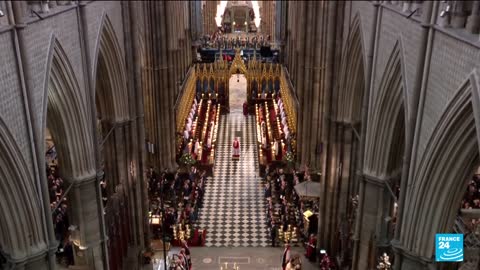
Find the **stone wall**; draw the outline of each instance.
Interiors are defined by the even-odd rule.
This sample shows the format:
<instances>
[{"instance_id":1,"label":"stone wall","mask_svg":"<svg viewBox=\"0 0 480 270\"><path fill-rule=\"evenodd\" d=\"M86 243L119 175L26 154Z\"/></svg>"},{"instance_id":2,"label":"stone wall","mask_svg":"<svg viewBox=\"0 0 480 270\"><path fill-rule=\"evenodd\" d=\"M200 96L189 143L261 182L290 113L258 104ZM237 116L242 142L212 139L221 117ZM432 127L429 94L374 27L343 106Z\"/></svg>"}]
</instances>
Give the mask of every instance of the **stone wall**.
<instances>
[{"instance_id":1,"label":"stone wall","mask_svg":"<svg viewBox=\"0 0 480 270\"><path fill-rule=\"evenodd\" d=\"M322 158L314 158L304 155L298 157L298 164L313 162L309 167L322 169L324 180L332 189L325 188L319 196L325 200L320 204L328 209L338 200L345 200L345 192L349 195L360 194L360 201L354 236L350 239L354 250L351 265L352 269L370 269L375 267L378 253L385 250L391 255L395 254L396 269L424 269L429 265L435 265L432 261L433 250L431 240L437 231L450 231L466 180L462 178L465 171L469 172L478 155L478 150L467 151L457 159L447 159L434 147L439 144L449 151L459 150L461 136L454 132L455 126L470 121L473 113L477 124L480 118L475 107L478 101L478 70L480 63L479 37L469 23L472 7L452 2L454 13L439 16L448 3L425 1L348 1L336 16L335 27L342 32L335 37L336 44L341 44L342 53L335 56L335 62L345 63L332 70L333 85L323 84L319 89L310 87L315 77L303 75L318 56L314 53L315 49L308 42L316 34L297 21L308 15L303 7L304 3L290 1L287 21L286 62L303 109L310 110L308 106L327 106L323 104L302 104L302 96L311 95L316 91L329 92L336 103L363 106L361 123L347 123L334 120L325 125L330 128L330 137L324 138ZM341 210L321 213L323 220L319 225L321 244L343 260L346 252L336 246L336 229L329 231L330 227L341 219L341 214L347 210ZM358 52L349 52L352 29L359 20L365 76L365 86L352 87L351 83L341 81L353 80L361 75L347 73ZM387 236L387 228L392 223L384 221L392 216L387 206L395 202L399 204L399 213L394 236ZM351 168L358 175L341 176L338 172L338 166L352 163L355 158L357 166ZM406 120L398 127L396 117L390 110L398 107ZM315 145L305 141L300 143L300 151L312 152ZM394 198L388 190L387 183L392 188L397 182L400 187L400 195ZM326 119L310 118L303 126L314 127ZM342 149L356 144L360 147L346 158ZM351 140L344 132L354 128L358 133L358 140ZM445 208L429 207L425 200L426 196ZM467 98L474 109L461 107L461 97ZM316 16L320 22L329 20L330 13L320 13ZM451 169L444 177L437 177L434 170ZM399 59L400 69L392 74L391 63ZM394 80L400 80L401 95L396 96L396 89L388 88L398 84ZM328 48L329 40L323 39L317 46ZM343 188L356 186L354 193L348 194ZM463 145L477 145L465 136ZM435 188L436 184L453 191L448 193ZM363 101L355 93L363 88ZM348 181L352 184L338 183L339 179ZM339 116L333 114L325 117L335 119ZM304 55L315 58L308 62ZM461 109L463 114L453 117ZM452 138L450 144L445 138ZM331 237L324 236L327 231ZM332 67L323 65L327 70ZM449 152L453 156L458 152ZM379 121L383 117L388 120Z\"/></svg>"},{"instance_id":2,"label":"stone wall","mask_svg":"<svg viewBox=\"0 0 480 270\"><path fill-rule=\"evenodd\" d=\"M0 141L5 143L0 154L0 175L5 183L0 191L0 212L10 215L9 205L18 205L16 220L21 219L15 231L9 222L0 221L0 232L11 237L1 237L2 254L6 255L8 263L16 267L22 265L27 269L53 269L55 262L54 252L58 246L54 235L47 183L45 177L44 138L47 108L59 113L54 120L54 127L69 130L57 130L56 134L70 134L65 137L56 137L57 149L68 149L62 154L74 157L72 163L81 163L67 169L87 168L85 171L67 172L66 186L71 190L67 195L71 212L71 222L79 227L74 236L76 243L86 249L76 254L76 265L88 269L109 269L109 251L106 246L107 232L100 195L99 183L103 170L100 165L100 149L98 135L94 129L97 113L95 102L97 87L111 87L103 90L113 107L123 106L121 117L113 117L108 125L115 130L104 139L113 144L117 158L111 157L114 171L109 176L118 175L120 179L114 179L129 202L129 219L131 231L125 236L130 245L124 263L130 269L136 269L140 263L141 253L148 245L148 232L144 232L146 219L145 188L143 180L146 163L145 158L144 133L137 131L143 127L142 71L145 61L145 35L142 2L100 1L49 1L48 5L42 5L40 1L0 1L0 8L6 15L0 18L0 56L2 60L0 67ZM183 77L191 60L191 56L180 52L190 51L191 41L186 35L189 31L188 20L178 15L175 26L182 29L172 49L177 63L175 67L176 80ZM97 64L100 58L107 63L102 67L101 78L97 78ZM188 4L170 7L182 10L182 15L188 14ZM22 235L31 235L28 245L23 245ZM51 77L54 64L58 80L53 82ZM162 66L166 64L166 59L158 59ZM172 16L166 17L166 21L173 21ZM177 91L172 83L172 94ZM65 70L58 70L58 65L63 66ZM55 100L67 101L63 105ZM73 145L80 150L69 149Z\"/></svg>"}]
</instances>

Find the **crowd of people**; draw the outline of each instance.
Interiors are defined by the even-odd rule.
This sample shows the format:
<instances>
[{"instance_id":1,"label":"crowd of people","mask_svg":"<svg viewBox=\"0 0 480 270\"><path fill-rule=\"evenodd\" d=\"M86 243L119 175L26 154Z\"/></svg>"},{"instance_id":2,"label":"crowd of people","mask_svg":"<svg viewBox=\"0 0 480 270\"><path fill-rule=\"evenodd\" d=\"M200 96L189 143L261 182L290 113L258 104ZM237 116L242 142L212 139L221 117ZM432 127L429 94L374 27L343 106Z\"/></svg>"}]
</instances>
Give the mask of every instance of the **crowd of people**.
<instances>
[{"instance_id":1,"label":"crowd of people","mask_svg":"<svg viewBox=\"0 0 480 270\"><path fill-rule=\"evenodd\" d=\"M51 211L52 211L52 217L54 226L55 238L58 243L57 252L57 257L60 262L65 265L74 265L73 252L73 248L69 230L70 225L68 213L68 202L64 192L65 188L63 179L59 176L57 157L54 145L53 146L46 152L46 158L47 162L46 167L46 173L48 181L49 194Z\"/></svg>"},{"instance_id":2,"label":"crowd of people","mask_svg":"<svg viewBox=\"0 0 480 270\"><path fill-rule=\"evenodd\" d=\"M315 252L311 252L315 249L316 241L313 240L317 232L317 216L314 214L310 215L306 221L303 214L309 209L313 213L318 211L317 206L313 201L302 201L293 187L302 181L310 178L308 169L303 173L295 172L292 174L285 174L283 169L279 168L271 170L267 165L264 181L265 185L264 194L267 204L267 222L269 226L272 246L276 246L276 244L279 240L288 243L302 243L302 239L307 245L307 258L311 260L315 260Z\"/></svg>"},{"instance_id":3,"label":"crowd of people","mask_svg":"<svg viewBox=\"0 0 480 270\"><path fill-rule=\"evenodd\" d=\"M476 174L477 175L474 175L468 186L464 197L462 201L462 208L467 209L480 209L480 175Z\"/></svg>"},{"instance_id":4,"label":"crowd of people","mask_svg":"<svg viewBox=\"0 0 480 270\"><path fill-rule=\"evenodd\" d=\"M467 187L461 206L462 209L480 209L480 174L475 174L470 182ZM478 238L480 235L480 218L477 219L473 218L464 218L463 223L464 221L465 229L466 229L465 233L474 233Z\"/></svg>"},{"instance_id":5,"label":"crowd of people","mask_svg":"<svg viewBox=\"0 0 480 270\"><path fill-rule=\"evenodd\" d=\"M152 215L162 216L162 203L161 199L163 198L163 208L165 212L165 227L160 226L154 232L154 236L157 240L161 238L161 233L165 233L166 237L171 240L185 240L180 238L174 233L178 233L174 228L188 228L193 229L193 223L197 220L199 208L202 206L205 184L207 179L205 171L199 171L196 167L192 166L189 172L182 173L178 171L174 174L169 173L166 169L159 176L151 167L148 172L148 189L150 201L150 211ZM202 236L196 229L192 237L186 240L195 245L200 245L203 241ZM185 238L190 235L190 232L185 232Z\"/></svg>"},{"instance_id":6,"label":"crowd of people","mask_svg":"<svg viewBox=\"0 0 480 270\"><path fill-rule=\"evenodd\" d=\"M185 128L183 134L183 153L189 153L193 159L197 160L202 163L209 163L213 162L213 156L211 151L216 139L216 137L220 112L220 105L210 99L200 99L199 103L196 98L194 98L189 115L185 121Z\"/></svg>"},{"instance_id":7,"label":"crowd of people","mask_svg":"<svg viewBox=\"0 0 480 270\"><path fill-rule=\"evenodd\" d=\"M257 125L257 133L259 137L258 139L260 143L259 151L261 151L262 156L266 157L267 162L275 161L280 161L287 158L286 153L291 150L290 143L290 131L288 125L287 117L281 97L278 95L264 102L259 103L255 105L255 114ZM264 96L264 92L259 98Z\"/></svg>"}]
</instances>

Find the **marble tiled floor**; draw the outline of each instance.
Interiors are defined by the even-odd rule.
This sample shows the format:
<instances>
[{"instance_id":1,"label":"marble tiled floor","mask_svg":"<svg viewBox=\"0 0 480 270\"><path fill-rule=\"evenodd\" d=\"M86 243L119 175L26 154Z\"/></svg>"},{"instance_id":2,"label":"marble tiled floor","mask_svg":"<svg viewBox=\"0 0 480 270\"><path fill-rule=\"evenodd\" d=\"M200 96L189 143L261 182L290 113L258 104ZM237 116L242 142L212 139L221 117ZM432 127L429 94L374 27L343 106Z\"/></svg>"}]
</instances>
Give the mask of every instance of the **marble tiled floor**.
<instances>
[{"instance_id":1,"label":"marble tiled floor","mask_svg":"<svg viewBox=\"0 0 480 270\"><path fill-rule=\"evenodd\" d=\"M230 112L242 112L243 110L243 103L246 101L247 97L247 82L246 78L243 74L239 74L237 79L237 75L235 74L230 78L229 83L229 102ZM239 82L236 82L238 78Z\"/></svg>"},{"instance_id":2,"label":"marble tiled floor","mask_svg":"<svg viewBox=\"0 0 480 270\"><path fill-rule=\"evenodd\" d=\"M265 247L270 245L269 235L266 223L265 201L261 184L261 179L258 175L258 170L255 124L253 116L245 116L240 112L236 112L221 116L216 153L216 157L213 178L207 181L203 204L199 216L198 226L207 230L206 247ZM232 142L234 137L240 137L241 151L240 160L232 161Z\"/></svg>"}]
</instances>

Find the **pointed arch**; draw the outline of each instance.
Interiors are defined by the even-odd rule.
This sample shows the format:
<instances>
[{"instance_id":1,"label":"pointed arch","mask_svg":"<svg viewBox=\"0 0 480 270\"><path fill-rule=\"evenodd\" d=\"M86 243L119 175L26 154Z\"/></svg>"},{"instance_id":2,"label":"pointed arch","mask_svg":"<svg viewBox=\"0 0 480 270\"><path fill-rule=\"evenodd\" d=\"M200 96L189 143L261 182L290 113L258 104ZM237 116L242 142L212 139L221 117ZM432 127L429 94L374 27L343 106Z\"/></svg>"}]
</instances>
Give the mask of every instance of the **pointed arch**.
<instances>
[{"instance_id":1,"label":"pointed arch","mask_svg":"<svg viewBox=\"0 0 480 270\"><path fill-rule=\"evenodd\" d=\"M107 14L103 12L99 30L96 39L93 62L94 63L92 76L96 90L95 95L95 102L99 111L99 115L113 122L121 122L129 118L128 95L126 79L125 62L121 48L113 26Z\"/></svg>"},{"instance_id":2,"label":"pointed arch","mask_svg":"<svg viewBox=\"0 0 480 270\"><path fill-rule=\"evenodd\" d=\"M433 256L435 232L448 232L452 229L455 215L470 178L479 162L478 128L476 124L480 119L473 105L474 101L472 92L478 92L474 75L461 85L456 94L449 103L436 126L428 143L424 154L414 175L412 185L407 189L406 212L411 213L404 217L401 240L404 247L426 258ZM478 105L478 96L476 97Z\"/></svg>"},{"instance_id":3,"label":"pointed arch","mask_svg":"<svg viewBox=\"0 0 480 270\"><path fill-rule=\"evenodd\" d=\"M393 170L400 168L404 150L404 141L408 118L405 108L406 98L405 87L401 57L401 46L400 41L397 41L390 56L380 82L377 92L370 98L371 102L367 126L364 171L380 177L391 177ZM403 127L398 123L403 123Z\"/></svg>"},{"instance_id":4,"label":"pointed arch","mask_svg":"<svg viewBox=\"0 0 480 270\"><path fill-rule=\"evenodd\" d=\"M42 130L46 129L48 124L53 138L56 143L56 148L59 158L62 163L62 174L67 178L76 179L82 176L95 174L94 167L93 143L91 135L91 119L84 91L80 89L72 67L65 52L56 38L52 36L50 45L44 91L43 117L42 122ZM42 131L41 143L45 141L45 135Z\"/></svg>"},{"instance_id":5,"label":"pointed arch","mask_svg":"<svg viewBox=\"0 0 480 270\"><path fill-rule=\"evenodd\" d=\"M360 16L357 14L354 18L351 25L351 31L345 48L343 52L341 67L342 72L340 81L338 99L339 101L336 116L338 122L355 123L360 121L363 96L366 84L365 75L365 63L361 27Z\"/></svg>"},{"instance_id":6,"label":"pointed arch","mask_svg":"<svg viewBox=\"0 0 480 270\"><path fill-rule=\"evenodd\" d=\"M245 74L246 76L248 71L246 66L240 55L240 50L238 49L236 49L235 55L229 71L230 75L236 74L237 73L237 69L240 73Z\"/></svg>"},{"instance_id":7,"label":"pointed arch","mask_svg":"<svg viewBox=\"0 0 480 270\"><path fill-rule=\"evenodd\" d=\"M5 123L0 118L0 165L0 179L4 180L0 186L0 212L2 216L0 219L0 246L1 252L5 254L13 260L20 260L25 257L35 255L34 253L46 248L46 237L42 227L43 222L41 206L41 200L38 193L35 188L34 179L33 175L29 171L27 165L13 136L9 131Z\"/></svg>"}]
</instances>

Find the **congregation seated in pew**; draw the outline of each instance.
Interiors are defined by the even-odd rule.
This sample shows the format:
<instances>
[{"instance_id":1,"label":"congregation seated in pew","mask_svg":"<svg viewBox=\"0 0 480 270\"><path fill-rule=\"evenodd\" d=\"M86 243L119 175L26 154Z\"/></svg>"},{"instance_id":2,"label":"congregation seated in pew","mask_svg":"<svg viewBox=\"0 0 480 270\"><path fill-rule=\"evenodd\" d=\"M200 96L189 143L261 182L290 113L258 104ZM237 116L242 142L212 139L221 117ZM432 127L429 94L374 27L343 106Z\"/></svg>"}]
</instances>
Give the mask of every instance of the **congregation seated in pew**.
<instances>
[{"instance_id":1,"label":"congregation seated in pew","mask_svg":"<svg viewBox=\"0 0 480 270\"><path fill-rule=\"evenodd\" d=\"M214 99L201 99L197 102L197 98L194 98L190 112L185 122L185 128L183 132L183 139L181 147L182 151L181 156L188 154L197 162L204 164L212 164L214 157L214 149L218 127L220 111L220 106Z\"/></svg>"},{"instance_id":2,"label":"congregation seated in pew","mask_svg":"<svg viewBox=\"0 0 480 270\"><path fill-rule=\"evenodd\" d=\"M286 158L286 154L291 148L291 139L286 112L284 108L284 105L280 95L271 94L271 98L267 100L263 100L255 105L255 114L257 125L257 130L260 158L260 162L264 164L268 164L275 161L284 161Z\"/></svg>"},{"instance_id":3,"label":"congregation seated in pew","mask_svg":"<svg viewBox=\"0 0 480 270\"><path fill-rule=\"evenodd\" d=\"M282 168L277 168L271 171L267 165L264 181L264 194L267 204L267 219L266 223L271 231L272 241L272 245L279 241L289 243L302 243L302 238L305 242L311 234L316 234L318 221L317 215L313 214L306 216L303 214L309 212L313 213L318 211L318 205L312 202L301 201L294 188L295 185L309 178L308 168L304 173L299 173L295 171L291 174L286 174Z\"/></svg>"},{"instance_id":4,"label":"congregation seated in pew","mask_svg":"<svg viewBox=\"0 0 480 270\"><path fill-rule=\"evenodd\" d=\"M178 243L182 240L187 240L193 245L201 245L205 236L201 236L199 230L194 228L195 222L197 221L199 208L202 207L203 198L206 179L206 171L200 171L194 165L188 173L182 173L178 171L174 174L165 171L159 176L151 167L147 173L148 181L148 189L150 201L149 209L150 211L150 216L156 218L156 222L150 222L154 229L154 238L160 239L163 229L171 242ZM163 204L165 211L165 227L162 227L162 204L161 199L164 198Z\"/></svg>"}]
</instances>

